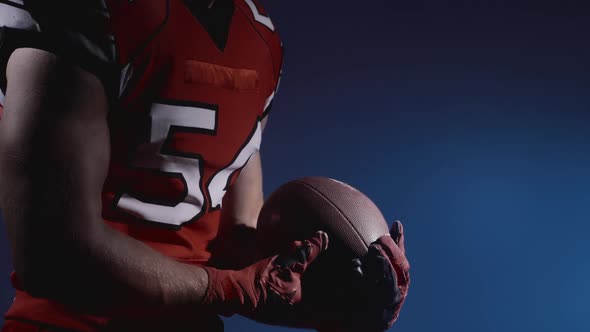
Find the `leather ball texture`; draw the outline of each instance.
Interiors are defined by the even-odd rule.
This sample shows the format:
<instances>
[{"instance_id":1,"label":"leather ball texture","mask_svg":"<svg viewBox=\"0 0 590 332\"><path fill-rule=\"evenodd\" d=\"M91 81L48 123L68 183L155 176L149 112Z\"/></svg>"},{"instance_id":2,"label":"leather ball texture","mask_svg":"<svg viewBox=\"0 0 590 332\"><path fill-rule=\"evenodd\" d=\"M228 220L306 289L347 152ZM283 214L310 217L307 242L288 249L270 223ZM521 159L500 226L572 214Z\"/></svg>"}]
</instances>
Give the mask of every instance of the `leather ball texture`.
<instances>
[{"instance_id":1,"label":"leather ball texture","mask_svg":"<svg viewBox=\"0 0 590 332\"><path fill-rule=\"evenodd\" d=\"M348 184L325 177L304 177L285 183L272 193L266 201L261 210L258 223L259 244L265 256L273 255L287 249L294 240L306 240L319 230L325 231L329 237L329 245L327 251L321 255L310 266L303 279L303 303L295 313L286 314L274 313L273 320L266 323L290 326L309 326L304 318L317 322L319 313L322 313L320 319L330 320L337 319L339 314L345 311L349 295L354 284L351 280L351 261L366 255L370 244L389 232L387 222L377 206L364 194Z\"/></svg>"},{"instance_id":2,"label":"leather ball texture","mask_svg":"<svg viewBox=\"0 0 590 332\"><path fill-rule=\"evenodd\" d=\"M334 251L331 247L336 246L342 255L350 257L360 257L366 254L370 244L389 232L387 223L379 209L369 198L358 190L347 184L333 179L322 177L305 177L288 182L277 189L266 201L260 213L258 225L258 230L264 240L263 244L267 251L275 251L281 247L281 243L286 244L290 241L297 240L303 240L313 235L317 230L322 230L328 233L330 240L330 247L327 251Z\"/></svg>"}]
</instances>

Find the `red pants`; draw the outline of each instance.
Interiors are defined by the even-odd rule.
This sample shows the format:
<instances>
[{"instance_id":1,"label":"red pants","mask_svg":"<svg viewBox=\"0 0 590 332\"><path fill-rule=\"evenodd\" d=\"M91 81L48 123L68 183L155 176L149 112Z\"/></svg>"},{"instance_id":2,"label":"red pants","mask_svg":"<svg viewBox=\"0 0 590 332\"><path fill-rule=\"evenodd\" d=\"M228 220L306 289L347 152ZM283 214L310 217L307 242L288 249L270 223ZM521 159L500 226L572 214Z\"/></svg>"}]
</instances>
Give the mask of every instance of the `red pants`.
<instances>
[{"instance_id":1,"label":"red pants","mask_svg":"<svg viewBox=\"0 0 590 332\"><path fill-rule=\"evenodd\" d=\"M0 332L66 332L67 330L58 328L46 327L32 323L25 322L21 321L10 320L6 320Z\"/></svg>"},{"instance_id":2,"label":"red pants","mask_svg":"<svg viewBox=\"0 0 590 332\"><path fill-rule=\"evenodd\" d=\"M99 332L133 332L137 331L148 332L223 332L223 322L217 318L208 322L204 322L195 328L194 323L184 325L181 323L174 324L152 323L139 326L132 324L123 324L111 325L104 328ZM69 329L45 325L34 322L20 321L9 319L7 319L0 332L77 332L79 331Z\"/></svg>"}]
</instances>

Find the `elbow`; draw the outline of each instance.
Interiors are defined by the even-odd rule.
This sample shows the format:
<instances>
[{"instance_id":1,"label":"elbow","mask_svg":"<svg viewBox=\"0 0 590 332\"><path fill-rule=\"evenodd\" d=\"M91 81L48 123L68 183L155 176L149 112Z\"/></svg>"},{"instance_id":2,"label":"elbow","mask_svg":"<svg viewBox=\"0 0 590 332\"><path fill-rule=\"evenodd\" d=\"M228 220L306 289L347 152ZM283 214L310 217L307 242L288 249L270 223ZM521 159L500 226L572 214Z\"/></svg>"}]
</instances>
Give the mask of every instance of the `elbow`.
<instances>
[{"instance_id":1,"label":"elbow","mask_svg":"<svg viewBox=\"0 0 590 332\"><path fill-rule=\"evenodd\" d=\"M67 295L67 288L75 285L67 283L73 274L72 265L68 263L72 261L73 257L61 255L57 254L56 250L37 249L33 251L18 252L16 256L21 256L14 260L14 264L16 275L15 285L17 289L23 290L34 297L62 301Z\"/></svg>"},{"instance_id":2,"label":"elbow","mask_svg":"<svg viewBox=\"0 0 590 332\"><path fill-rule=\"evenodd\" d=\"M59 269L51 267L48 260L44 261L37 254L35 258L33 255L25 253L21 251L18 251L13 254L13 262L15 274L12 279L13 285L17 290L24 291L33 297L42 298L52 298L50 292L60 287L51 287L52 278L59 279L55 272L61 273Z\"/></svg>"},{"instance_id":3,"label":"elbow","mask_svg":"<svg viewBox=\"0 0 590 332\"><path fill-rule=\"evenodd\" d=\"M26 240L15 255L14 264L16 275L15 286L25 291L33 297L44 298L63 303L78 305L82 304L84 283L90 282L86 275L87 266L84 262L89 262L88 247L90 243L71 239L65 240L58 240L52 236L46 236L47 240L36 240L30 239Z\"/></svg>"},{"instance_id":4,"label":"elbow","mask_svg":"<svg viewBox=\"0 0 590 332\"><path fill-rule=\"evenodd\" d=\"M15 267L16 277L13 282L16 289L26 292L33 297L42 298L55 299L56 293L59 298L59 291L62 287L54 282L60 280L60 274L64 272L62 269L50 267L47 262L34 261L33 259L27 258L20 262L14 262Z\"/></svg>"}]
</instances>

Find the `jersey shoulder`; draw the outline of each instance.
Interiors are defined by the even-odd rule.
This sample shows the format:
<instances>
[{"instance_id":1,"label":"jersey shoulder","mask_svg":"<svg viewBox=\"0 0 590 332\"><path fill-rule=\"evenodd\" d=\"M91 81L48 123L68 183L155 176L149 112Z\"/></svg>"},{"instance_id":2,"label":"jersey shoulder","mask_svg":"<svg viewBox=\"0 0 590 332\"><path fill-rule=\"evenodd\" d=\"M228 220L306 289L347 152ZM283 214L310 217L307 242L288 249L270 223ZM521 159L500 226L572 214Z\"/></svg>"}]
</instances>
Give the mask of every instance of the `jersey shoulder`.
<instances>
[{"instance_id":1,"label":"jersey shoulder","mask_svg":"<svg viewBox=\"0 0 590 332\"><path fill-rule=\"evenodd\" d=\"M250 23L257 32L259 36L263 39L268 46L272 57L274 70L277 74L277 84L282 69L284 53L283 44L276 25L267 11L258 0L235 0L237 10L242 14L246 16Z\"/></svg>"},{"instance_id":2,"label":"jersey shoulder","mask_svg":"<svg viewBox=\"0 0 590 332\"><path fill-rule=\"evenodd\" d=\"M122 68L141 52L158 33L167 22L170 8L170 0L130 1L108 0L0 0L0 88L6 84L1 81L2 71L9 57L15 49L24 47L40 49L56 54L70 62L83 68L95 75L102 81L109 97L116 99L120 93L120 77Z\"/></svg>"},{"instance_id":3,"label":"jersey shoulder","mask_svg":"<svg viewBox=\"0 0 590 332\"><path fill-rule=\"evenodd\" d=\"M57 55L74 64L78 65L97 76L104 82L110 82L116 74L114 67L114 54L113 39L108 33L109 14L103 2L99 1L87 1L59 0L53 1L31 0L17 1L0 1L0 76L3 76L8 60L13 51L19 48L33 48L43 50ZM7 83L2 80L2 88Z\"/></svg>"}]
</instances>

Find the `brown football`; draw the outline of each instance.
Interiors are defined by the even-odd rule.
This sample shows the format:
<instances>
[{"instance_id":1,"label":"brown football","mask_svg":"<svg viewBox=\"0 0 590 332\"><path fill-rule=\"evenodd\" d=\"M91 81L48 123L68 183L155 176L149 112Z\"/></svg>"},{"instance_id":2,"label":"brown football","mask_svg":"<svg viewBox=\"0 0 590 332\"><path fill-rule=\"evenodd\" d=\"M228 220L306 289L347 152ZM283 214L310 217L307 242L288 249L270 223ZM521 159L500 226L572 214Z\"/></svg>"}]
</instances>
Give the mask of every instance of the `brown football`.
<instances>
[{"instance_id":1,"label":"brown football","mask_svg":"<svg viewBox=\"0 0 590 332\"><path fill-rule=\"evenodd\" d=\"M261 211L258 226L259 233L263 236L265 248L273 252L289 241L306 239L313 235L317 230L322 230L328 233L330 240L330 246L338 248L330 251L339 251L339 255L347 256L351 258L365 255L370 244L389 232L388 226L382 214L375 204L361 192L349 185L333 179L321 177L307 177L288 182L277 189L266 201Z\"/></svg>"},{"instance_id":2,"label":"brown football","mask_svg":"<svg viewBox=\"0 0 590 332\"><path fill-rule=\"evenodd\" d=\"M298 317L276 316L275 324L297 326L303 315L307 315L332 309L336 312L346 299L346 293L350 286L345 277L346 269L350 269L352 259L364 256L367 252L370 244L389 232L385 218L375 204L361 192L349 185L333 179L321 177L307 177L291 181L278 188L266 201L259 216L258 231L264 254L269 256L284 250L293 240L305 240L319 230L325 231L329 237L329 249L315 261L304 275L303 284L303 312Z\"/></svg>"}]
</instances>

